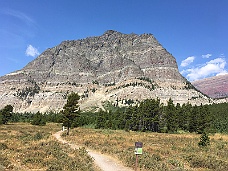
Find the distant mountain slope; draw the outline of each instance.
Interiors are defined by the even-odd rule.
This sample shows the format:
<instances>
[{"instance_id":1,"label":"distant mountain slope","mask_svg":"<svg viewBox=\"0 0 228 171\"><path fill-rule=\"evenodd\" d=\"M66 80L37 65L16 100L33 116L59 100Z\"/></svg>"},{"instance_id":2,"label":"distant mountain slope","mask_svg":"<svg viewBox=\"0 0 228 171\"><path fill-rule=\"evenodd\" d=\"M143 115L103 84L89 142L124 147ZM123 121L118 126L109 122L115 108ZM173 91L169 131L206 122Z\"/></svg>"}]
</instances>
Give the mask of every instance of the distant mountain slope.
<instances>
[{"instance_id":1,"label":"distant mountain slope","mask_svg":"<svg viewBox=\"0 0 228 171\"><path fill-rule=\"evenodd\" d=\"M198 80L191 83L199 90L203 93L207 95L212 98L223 98L228 97L228 74L224 75L216 76L200 80Z\"/></svg>"},{"instance_id":2,"label":"distant mountain slope","mask_svg":"<svg viewBox=\"0 0 228 171\"><path fill-rule=\"evenodd\" d=\"M120 105L126 105L133 101L135 102L150 98L160 98L162 103L166 103L170 97L176 103L184 104L188 102L194 104L209 103L210 100L199 92L179 73L176 60L156 39L152 34L144 34L140 35L134 34L125 34L112 30L108 30L102 35L78 40L64 41L60 44L52 48L47 49L39 56L22 69L0 77L0 109L9 104L14 105L14 110L19 112L30 111L34 112L39 111L43 112L49 110L61 110L66 101L67 95L72 91L77 92L81 95L80 108L85 109L91 107L100 107L105 100Z\"/></svg>"}]
</instances>

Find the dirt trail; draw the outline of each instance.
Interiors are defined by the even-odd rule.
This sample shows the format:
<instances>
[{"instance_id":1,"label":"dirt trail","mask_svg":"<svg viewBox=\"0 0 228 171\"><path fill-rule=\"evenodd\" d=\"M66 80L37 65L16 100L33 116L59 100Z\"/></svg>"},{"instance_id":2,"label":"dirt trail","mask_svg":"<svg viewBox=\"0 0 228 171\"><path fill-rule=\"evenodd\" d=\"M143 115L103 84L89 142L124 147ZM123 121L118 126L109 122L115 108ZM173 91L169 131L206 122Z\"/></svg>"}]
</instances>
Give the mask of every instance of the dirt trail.
<instances>
[{"instance_id":1,"label":"dirt trail","mask_svg":"<svg viewBox=\"0 0 228 171\"><path fill-rule=\"evenodd\" d=\"M87 149L89 155L94 158L95 162L95 163L101 170L106 171L133 171L133 170L122 165L119 161L115 159L110 156L102 154L98 152L92 151L94 150ZM62 139L61 135L62 131L59 131L53 135L56 139L62 143L67 144L72 148L74 149L78 149L80 147L78 146L70 143L63 139Z\"/></svg>"}]
</instances>

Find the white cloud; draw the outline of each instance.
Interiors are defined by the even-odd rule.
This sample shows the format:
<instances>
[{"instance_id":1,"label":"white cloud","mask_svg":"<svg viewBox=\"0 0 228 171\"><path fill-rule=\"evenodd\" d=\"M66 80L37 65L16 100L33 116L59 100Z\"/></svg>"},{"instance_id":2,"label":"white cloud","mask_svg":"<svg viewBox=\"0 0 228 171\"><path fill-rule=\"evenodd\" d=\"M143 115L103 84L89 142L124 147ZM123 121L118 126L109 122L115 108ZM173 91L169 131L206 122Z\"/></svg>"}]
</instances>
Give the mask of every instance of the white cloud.
<instances>
[{"instance_id":1,"label":"white cloud","mask_svg":"<svg viewBox=\"0 0 228 171\"><path fill-rule=\"evenodd\" d=\"M22 21L29 25L34 25L35 23L35 21L30 17L24 13L22 12L10 9L6 9L6 10L1 11L1 13L17 18Z\"/></svg>"},{"instance_id":2,"label":"white cloud","mask_svg":"<svg viewBox=\"0 0 228 171\"><path fill-rule=\"evenodd\" d=\"M225 71L218 74L216 76L224 75L228 74L228 73L225 69Z\"/></svg>"},{"instance_id":3,"label":"white cloud","mask_svg":"<svg viewBox=\"0 0 228 171\"><path fill-rule=\"evenodd\" d=\"M195 57L193 56L191 56L187 58L181 62L181 66L184 67L188 66L188 65L194 61Z\"/></svg>"},{"instance_id":4,"label":"white cloud","mask_svg":"<svg viewBox=\"0 0 228 171\"><path fill-rule=\"evenodd\" d=\"M205 54L207 55L202 55L202 58L208 58L212 56L212 54Z\"/></svg>"},{"instance_id":5,"label":"white cloud","mask_svg":"<svg viewBox=\"0 0 228 171\"><path fill-rule=\"evenodd\" d=\"M187 79L190 81L192 81L208 77L209 76L213 76L221 74L227 73L226 68L225 70L226 62L225 58L216 58L206 63L199 67L187 69L188 70L184 70L180 73L185 74L186 74Z\"/></svg>"},{"instance_id":6,"label":"white cloud","mask_svg":"<svg viewBox=\"0 0 228 171\"><path fill-rule=\"evenodd\" d=\"M27 55L25 56L30 56L34 57L40 54L36 48L31 45L28 45L25 53Z\"/></svg>"}]
</instances>

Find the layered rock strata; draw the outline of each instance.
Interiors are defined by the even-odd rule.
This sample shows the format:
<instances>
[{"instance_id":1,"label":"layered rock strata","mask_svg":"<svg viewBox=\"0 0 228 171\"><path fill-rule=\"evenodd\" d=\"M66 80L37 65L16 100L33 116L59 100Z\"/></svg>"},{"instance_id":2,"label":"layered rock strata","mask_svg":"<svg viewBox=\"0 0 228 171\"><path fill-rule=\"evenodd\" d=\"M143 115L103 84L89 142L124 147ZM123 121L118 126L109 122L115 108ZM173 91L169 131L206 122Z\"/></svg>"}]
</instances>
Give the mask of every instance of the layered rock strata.
<instances>
[{"instance_id":1,"label":"layered rock strata","mask_svg":"<svg viewBox=\"0 0 228 171\"><path fill-rule=\"evenodd\" d=\"M210 103L211 100L194 89L194 88L179 72L175 58L158 42L152 34L144 34L140 35L134 34L124 34L110 30L100 36L87 38L79 40L63 41L60 45L48 49L22 69L0 77L0 109L8 104L14 105L14 111L21 112L30 111L34 112L39 111L43 112L49 110L60 111L66 102L67 95L72 91L77 92L81 95L81 109L87 109L93 107L101 107L104 101L109 101L123 105L127 105L131 101L135 102L148 98L160 98L162 102L166 103L169 98L173 99L175 103L185 103L189 102L195 104L206 103Z\"/></svg>"}]
</instances>

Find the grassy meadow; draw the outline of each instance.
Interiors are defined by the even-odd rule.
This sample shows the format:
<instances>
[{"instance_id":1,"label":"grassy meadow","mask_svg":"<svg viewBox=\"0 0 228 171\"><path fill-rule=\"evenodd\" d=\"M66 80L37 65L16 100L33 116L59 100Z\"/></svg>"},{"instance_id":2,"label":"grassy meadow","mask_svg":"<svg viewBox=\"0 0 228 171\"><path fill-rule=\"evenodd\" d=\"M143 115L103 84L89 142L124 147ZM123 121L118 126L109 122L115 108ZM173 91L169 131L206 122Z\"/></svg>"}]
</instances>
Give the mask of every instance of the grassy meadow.
<instances>
[{"instance_id":1,"label":"grassy meadow","mask_svg":"<svg viewBox=\"0 0 228 171\"><path fill-rule=\"evenodd\" d=\"M0 170L19 171L27 171L31 170L38 171L58 171L62 170L77 171L99 171L95 167L93 163L93 159L88 155L86 150L82 148L78 150L74 150L70 149L68 145L61 144L51 135L61 129L61 125L59 124L49 123L45 126L35 126L28 123L10 123L6 125L0 125Z\"/></svg>"},{"instance_id":2,"label":"grassy meadow","mask_svg":"<svg viewBox=\"0 0 228 171\"><path fill-rule=\"evenodd\" d=\"M201 171L228 171L228 135L217 134L209 136L210 138L210 146L206 147L199 147L198 143L200 140L200 135L187 133L185 134L169 134L157 133L135 132L132 131L128 132L120 130L97 129L83 128L76 128L71 131L69 136L64 136L65 139L73 143L79 144L84 146L101 152L102 153L109 154L117 158L122 161L124 165L134 168L135 163L134 144L138 141L143 142L143 154L139 156L139 166L141 171L162 171L171 170L180 171L184 170Z\"/></svg>"},{"instance_id":3,"label":"grassy meadow","mask_svg":"<svg viewBox=\"0 0 228 171\"><path fill-rule=\"evenodd\" d=\"M139 166L141 171L165 171L171 170L180 171L184 170L195 171L228 171L228 135L218 134L210 135L210 146L206 147L199 147L198 144L200 138L200 134L171 134L139 132L103 129L96 129L79 127L71 130L68 137L64 132L63 138L71 142L112 156L119 159L125 165L134 168L135 163L134 144L138 141L143 142L143 154L139 156ZM61 129L61 124L48 123L46 126L35 126L28 123L10 123L6 125L0 125L0 170L25 171L31 170L48 171L70 170L75 171L98 171L99 169L94 166L93 159L87 153L83 147L78 150L71 150L68 145L60 143L51 135Z\"/></svg>"}]
</instances>

